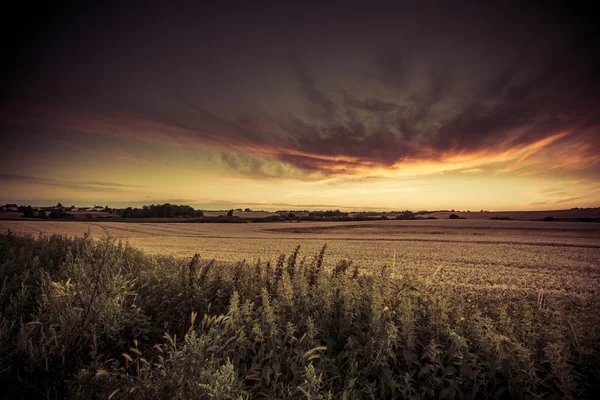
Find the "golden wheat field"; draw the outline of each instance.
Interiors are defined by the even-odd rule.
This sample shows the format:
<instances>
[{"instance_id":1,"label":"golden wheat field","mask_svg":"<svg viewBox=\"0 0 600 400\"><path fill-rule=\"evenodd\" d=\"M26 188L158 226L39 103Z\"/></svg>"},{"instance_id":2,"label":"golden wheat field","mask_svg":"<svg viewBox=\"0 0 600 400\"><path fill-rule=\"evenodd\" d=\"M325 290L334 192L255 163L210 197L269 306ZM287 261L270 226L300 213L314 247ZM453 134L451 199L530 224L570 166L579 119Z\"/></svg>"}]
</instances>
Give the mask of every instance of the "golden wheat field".
<instances>
[{"instance_id":1,"label":"golden wheat field","mask_svg":"<svg viewBox=\"0 0 600 400\"><path fill-rule=\"evenodd\" d=\"M324 222L223 224L83 222L58 222L0 221L0 230L34 235L55 233L80 236L88 231L95 239L107 234L152 254L189 257L198 252L202 258L253 263L258 259L273 260L281 253L290 253L297 245L301 246L301 255L311 258L323 245L327 245L326 262L333 265L342 259L350 259L363 268L386 265L408 270L419 275L436 275L437 279L466 288L492 290L537 290L541 289L573 295L583 295L600 285L600 228L597 224L474 220L430 220L426 221L374 221L339 223Z\"/></svg>"},{"instance_id":2,"label":"golden wheat field","mask_svg":"<svg viewBox=\"0 0 600 400\"><path fill-rule=\"evenodd\" d=\"M95 240L73 240L61 236L36 240L5 233L1 239L3 290L13 290L2 298L20 300L0 327L11 334L3 346L5 371L34 376L62 368L64 372L51 382L78 378L79 386L42 386L43 393L79 391L85 399L100 389L106 398L119 391L139 394L130 398L171 398L168 380L190 382L190 393L198 391L198 366L223 369L223 359L230 373L217 375L203 372L201 377L222 390L212 398L232 398L222 393L234 390L252 394L242 398L300 398L289 394L303 391L292 386L313 382L314 391L328 391L328 396L305 396L312 399L340 398L466 398L467 389L473 398L550 398L598 398L598 288L600 284L600 229L593 223L461 220L257 223L161 223L45 221L0 221L0 230L35 235L60 234L78 236L88 232ZM109 334L68 329L81 324L82 310L90 310L91 322L84 318L85 327L119 333L118 343L133 343L134 347L107 345L101 358L89 362L84 358L96 337L111 338ZM19 294L30 277L44 277L43 295L38 298ZM39 389L22 388L10 374L1 376L9 394ZM67 353L84 361L69 370L64 366ZM415 390L442 395L406 396L402 384ZM363 393L374 378L383 383L368 397ZM114 306L120 299L136 299L133 307ZM148 252L151 256L114 243L116 239ZM307 365L301 360L317 351L324 353ZM204 315L196 337L195 313ZM362 383L348 389L347 380L362 379ZM40 308L37 315L19 310L35 309L28 301ZM276 381L283 376L291 390ZM129 281L114 271L126 271ZM394 376L414 377L396 382ZM455 396L445 394L457 387Z\"/></svg>"}]
</instances>

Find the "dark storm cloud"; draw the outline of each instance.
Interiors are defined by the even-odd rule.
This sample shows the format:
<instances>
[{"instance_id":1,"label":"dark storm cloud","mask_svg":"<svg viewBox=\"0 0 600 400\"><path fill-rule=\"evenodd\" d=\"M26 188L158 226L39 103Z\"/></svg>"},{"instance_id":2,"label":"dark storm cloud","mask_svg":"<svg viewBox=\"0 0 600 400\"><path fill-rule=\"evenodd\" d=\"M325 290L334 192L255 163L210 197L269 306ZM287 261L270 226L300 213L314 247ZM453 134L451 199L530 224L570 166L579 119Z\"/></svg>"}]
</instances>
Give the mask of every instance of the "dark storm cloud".
<instances>
[{"instance_id":1,"label":"dark storm cloud","mask_svg":"<svg viewBox=\"0 0 600 400\"><path fill-rule=\"evenodd\" d=\"M327 95L325 91L320 89L315 83L315 79L309 72L305 64L301 60L296 57L290 57L289 63L297 75L300 85L301 90L308 101L323 113L324 118L328 118L332 116L336 113L336 106L332 100Z\"/></svg>"},{"instance_id":2,"label":"dark storm cloud","mask_svg":"<svg viewBox=\"0 0 600 400\"><path fill-rule=\"evenodd\" d=\"M60 21L62 26L24 60L28 67L15 82L1 103L19 110L2 113L3 136L19 125L53 134L53 128L106 135L130 141L182 147L199 145L218 149L221 162L242 174L259 177L284 177L299 169L308 173L337 174L375 167L398 167L406 160L443 160L446 156L501 152L530 145L566 131L553 145L584 143L584 157L600 155L600 72L598 32L587 15L575 13L561 5L541 9L502 3L489 8L475 4L451 5L426 2L422 5L389 3L380 7L290 5L260 3L231 10L216 6L199 11L184 7L180 10L149 6L142 11L129 7L121 11L81 12L85 18L67 12Z\"/></svg>"},{"instance_id":3,"label":"dark storm cloud","mask_svg":"<svg viewBox=\"0 0 600 400\"><path fill-rule=\"evenodd\" d=\"M362 164L375 164L392 165L410 152L411 144L405 140L394 126L369 127L357 117L353 116L346 121L330 123L320 121L316 122L311 122L297 118L280 122L283 130L294 133L295 137L294 147L305 154L301 156L291 155L282 155L285 160L303 168L309 168L311 161L318 162L320 168L327 169L325 164L330 163L340 166L353 163ZM350 160L338 159L331 160L337 156L350 158Z\"/></svg>"},{"instance_id":4,"label":"dark storm cloud","mask_svg":"<svg viewBox=\"0 0 600 400\"><path fill-rule=\"evenodd\" d=\"M345 95L345 99L349 106L357 109L376 114L383 113L387 113L392 112L399 109L399 105L395 103L381 100L376 98L357 99L352 97L346 93Z\"/></svg>"},{"instance_id":5,"label":"dark storm cloud","mask_svg":"<svg viewBox=\"0 0 600 400\"><path fill-rule=\"evenodd\" d=\"M597 32L576 38L550 57L539 61L538 69L523 78L519 76L521 66L490 72L478 83L479 87L465 98L455 99L456 93L466 87L450 87L449 77L437 72L438 68L434 66L427 77L429 82L407 97L402 93L411 90L400 77L404 73L399 60L382 64L384 71L381 78L395 88L403 104L377 99L361 99L346 95L347 99L339 113L332 111L327 119L309 121L294 119L283 123L282 128L296 135L298 149L305 153L330 156L341 155L385 165L393 165L406 157L417 158L435 158L450 152L460 153L487 150L498 151L531 144L560 132L569 131L571 136L583 141L596 144L600 126L597 111L600 107L600 73L598 59L593 46L600 44ZM313 84L311 93L322 93L304 70L304 80ZM303 157L297 165L305 168L311 164ZM436 110L435 106L446 102L448 106L445 111ZM308 101L315 103L313 94L307 93ZM595 146L591 151L598 155L599 148Z\"/></svg>"},{"instance_id":6,"label":"dark storm cloud","mask_svg":"<svg viewBox=\"0 0 600 400\"><path fill-rule=\"evenodd\" d=\"M256 130L252 120L247 118L242 118L235 120L231 120L221 117L198 105L188 100L181 98L174 98L190 109L195 113L194 119L200 122L200 128L205 132L217 132L217 137L221 135L225 138L224 143L231 143L231 141L237 142L241 145L248 144L253 144L257 145L266 143L260 132ZM199 128L185 125L182 126L189 129ZM165 120L169 124L173 124L173 121Z\"/></svg>"},{"instance_id":7,"label":"dark storm cloud","mask_svg":"<svg viewBox=\"0 0 600 400\"><path fill-rule=\"evenodd\" d=\"M593 50L592 43L599 44L597 33L579 38L549 60L530 79L520 83L513 83L510 78L517 73L516 69L503 71L484 85L468 106L454 119L446 123L439 132L438 139L434 142L437 148L446 148L453 143L457 143L461 149L477 148L494 144L505 139L518 130L523 130L520 135L511 139L513 144L527 144L561 130L572 130L576 133L588 127L598 129L599 120L596 111L600 103L600 85L598 57Z\"/></svg>"}]
</instances>

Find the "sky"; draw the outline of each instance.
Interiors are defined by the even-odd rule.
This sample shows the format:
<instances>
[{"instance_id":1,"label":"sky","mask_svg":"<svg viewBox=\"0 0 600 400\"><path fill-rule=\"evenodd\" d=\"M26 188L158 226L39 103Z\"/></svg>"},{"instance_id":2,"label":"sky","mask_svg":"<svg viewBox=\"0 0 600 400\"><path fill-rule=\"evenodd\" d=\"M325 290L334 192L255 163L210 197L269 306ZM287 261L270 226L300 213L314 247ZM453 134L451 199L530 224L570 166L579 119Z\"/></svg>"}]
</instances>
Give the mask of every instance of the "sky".
<instances>
[{"instance_id":1,"label":"sky","mask_svg":"<svg viewBox=\"0 0 600 400\"><path fill-rule=\"evenodd\" d=\"M538 6L508 2L349 2L255 2L209 4L203 2L90 3L73 6L24 4L9 16L14 24L3 24L0 99L0 203L130 206L169 202L204 209L252 208L257 209L434 210L441 209L534 210L600 206L600 38L593 11L577 1Z\"/></svg>"}]
</instances>

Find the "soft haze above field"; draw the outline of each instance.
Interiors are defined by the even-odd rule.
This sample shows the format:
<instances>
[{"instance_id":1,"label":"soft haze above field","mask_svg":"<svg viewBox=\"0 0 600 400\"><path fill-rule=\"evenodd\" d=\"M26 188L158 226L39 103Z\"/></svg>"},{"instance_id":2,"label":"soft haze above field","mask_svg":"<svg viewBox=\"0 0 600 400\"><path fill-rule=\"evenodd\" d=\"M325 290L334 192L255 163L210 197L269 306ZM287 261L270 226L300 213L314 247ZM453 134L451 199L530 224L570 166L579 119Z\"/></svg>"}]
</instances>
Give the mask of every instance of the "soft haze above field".
<instances>
[{"instance_id":1,"label":"soft haze above field","mask_svg":"<svg viewBox=\"0 0 600 400\"><path fill-rule=\"evenodd\" d=\"M138 205L165 202L189 204L199 208L251 207L258 209L307 208L378 209L503 209L526 210L597 206L600 202L600 43L593 12L584 7L495 5L414 3L302 5L254 2L234 7L197 4L125 6L89 5L68 9L53 5L48 9L22 7L10 16L20 27L3 26L4 57L0 103L0 203Z\"/></svg>"}]
</instances>

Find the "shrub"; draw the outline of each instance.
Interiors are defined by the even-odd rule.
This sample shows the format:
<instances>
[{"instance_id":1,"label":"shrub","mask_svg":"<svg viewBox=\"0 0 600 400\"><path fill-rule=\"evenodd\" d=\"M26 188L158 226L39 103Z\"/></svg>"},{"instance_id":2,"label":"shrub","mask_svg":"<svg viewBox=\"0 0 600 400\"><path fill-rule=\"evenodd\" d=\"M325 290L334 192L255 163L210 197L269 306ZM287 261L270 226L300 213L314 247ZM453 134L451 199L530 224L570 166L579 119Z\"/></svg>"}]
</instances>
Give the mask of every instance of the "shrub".
<instances>
[{"instance_id":1,"label":"shrub","mask_svg":"<svg viewBox=\"0 0 600 400\"><path fill-rule=\"evenodd\" d=\"M450 214L448 218L451 219L459 219L460 217L458 215L454 214Z\"/></svg>"},{"instance_id":2,"label":"shrub","mask_svg":"<svg viewBox=\"0 0 600 400\"><path fill-rule=\"evenodd\" d=\"M35 217L35 213L31 206L28 206L23 209L23 213L22 216L26 218L33 218Z\"/></svg>"},{"instance_id":3,"label":"shrub","mask_svg":"<svg viewBox=\"0 0 600 400\"><path fill-rule=\"evenodd\" d=\"M555 220L554 217L550 216L548 216L544 218L544 221L553 221Z\"/></svg>"},{"instance_id":4,"label":"shrub","mask_svg":"<svg viewBox=\"0 0 600 400\"><path fill-rule=\"evenodd\" d=\"M75 216L69 213L63 212L65 211L56 210L52 210L49 215L50 218L53 219L75 219Z\"/></svg>"},{"instance_id":5,"label":"shrub","mask_svg":"<svg viewBox=\"0 0 600 400\"><path fill-rule=\"evenodd\" d=\"M550 300L543 294L520 293L511 305L492 291L479 293L476 305L470 302L473 294L442 283L439 277L423 278L412 274L410 269L374 268L366 273L348 260L331 267L325 260L326 246L309 261L301 258L299 246L289 256L281 255L275 264L258 260L252 267L244 261L232 264L194 258L152 257L107 237L97 240L56 236L34 238L7 233L0 235L0 380L6 398L122 398L131 399L348 398L579 397L598 386L599 367L596 350L600 345L598 295L581 302Z\"/></svg>"}]
</instances>

